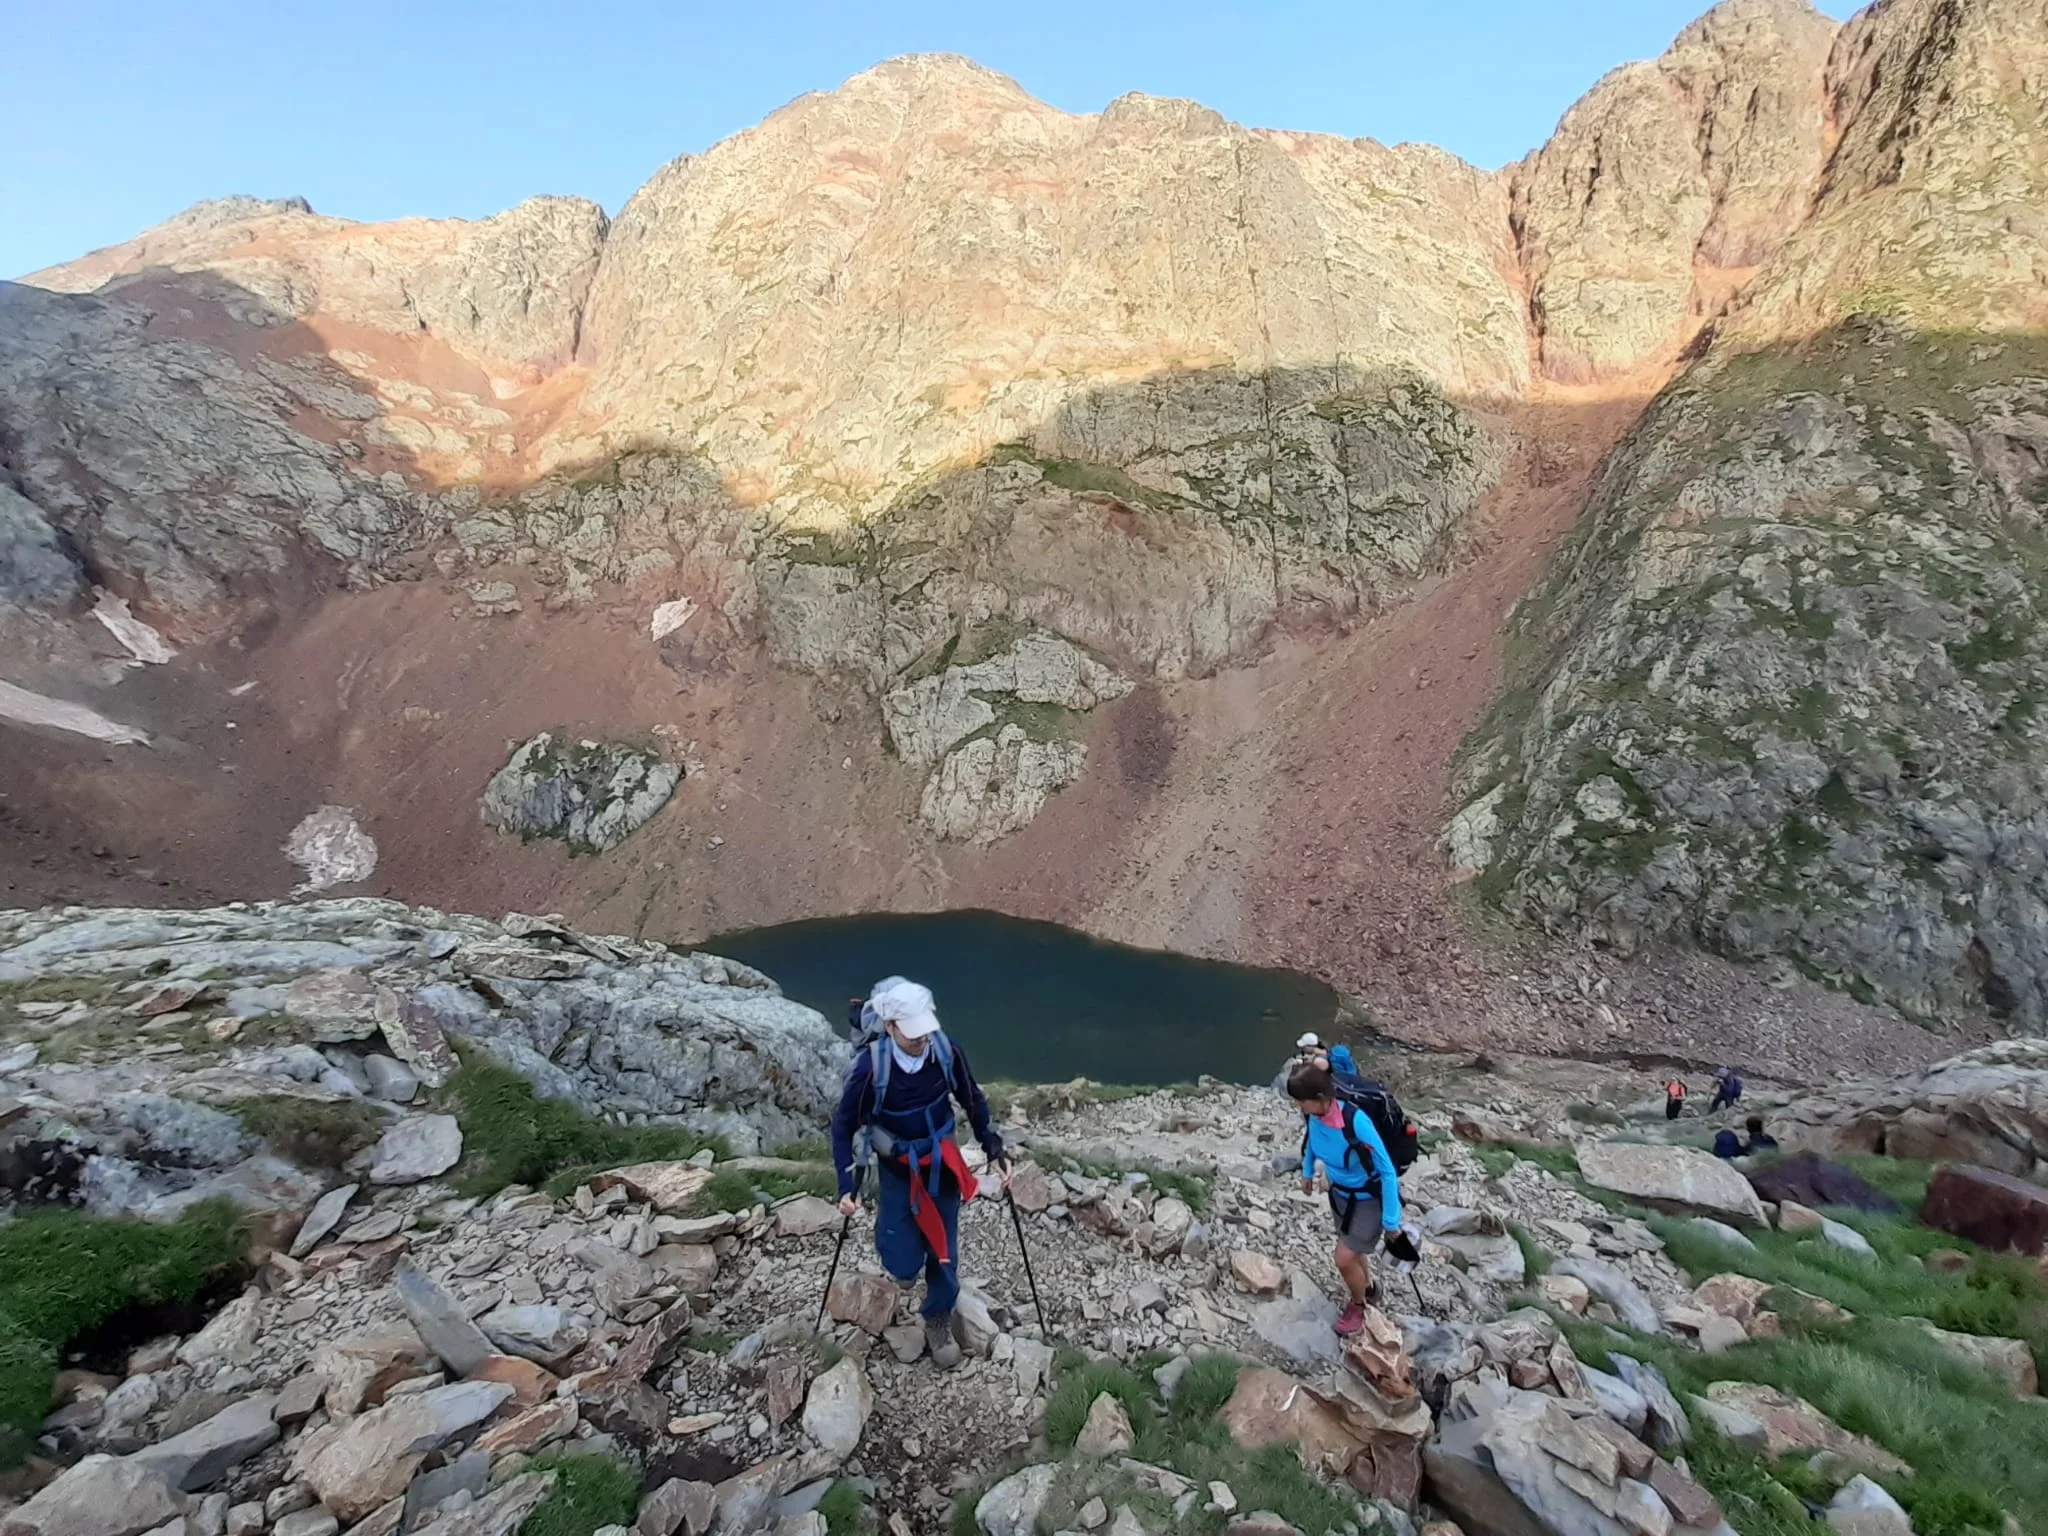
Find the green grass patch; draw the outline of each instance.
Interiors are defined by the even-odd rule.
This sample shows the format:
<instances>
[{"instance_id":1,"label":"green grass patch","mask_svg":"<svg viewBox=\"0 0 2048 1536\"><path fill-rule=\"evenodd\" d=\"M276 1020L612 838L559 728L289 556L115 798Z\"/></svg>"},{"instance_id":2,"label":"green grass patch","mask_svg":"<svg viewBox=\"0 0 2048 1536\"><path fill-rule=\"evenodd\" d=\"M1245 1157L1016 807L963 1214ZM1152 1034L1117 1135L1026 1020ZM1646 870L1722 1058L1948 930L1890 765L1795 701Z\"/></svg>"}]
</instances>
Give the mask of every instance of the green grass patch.
<instances>
[{"instance_id":1,"label":"green grass patch","mask_svg":"<svg viewBox=\"0 0 2048 1536\"><path fill-rule=\"evenodd\" d=\"M1546 1145L1524 1142L1508 1142L1495 1146L1474 1145L1471 1149L1490 1178L1498 1179L1506 1175L1518 1160L1533 1163L1560 1178L1576 1183L1580 1176L1575 1152L1570 1146Z\"/></svg>"},{"instance_id":2,"label":"green grass patch","mask_svg":"<svg viewBox=\"0 0 2048 1536\"><path fill-rule=\"evenodd\" d=\"M728 1155L723 1140L674 1127L620 1127L598 1120L571 1103L538 1097L529 1081L518 1072L472 1055L451 1078L445 1091L463 1130L465 1155L455 1180L464 1195L483 1197L514 1183L540 1188L559 1178L571 1183L603 1168L644 1161L686 1159L709 1147L720 1157Z\"/></svg>"},{"instance_id":3,"label":"green grass patch","mask_svg":"<svg viewBox=\"0 0 2048 1536\"><path fill-rule=\"evenodd\" d=\"M2016 1399L2002 1382L1946 1352L1915 1318L1955 1332L2017 1338L2048 1360L2048 1286L2030 1261L1982 1251L1904 1218L1835 1213L1869 1239L1876 1256L1863 1257L1813 1237L1767 1231L1751 1233L1756 1252L1732 1248L1678 1220L1650 1213L1646 1218L1666 1243L1668 1256L1696 1279L1731 1271L1820 1296L1856 1314L1849 1322L1828 1323L1787 1296L1770 1297L1787 1331L1711 1357L1682 1349L1669 1339L1633 1339L1625 1351L1660 1368L1680 1394L1702 1392L1717 1379L1759 1381L1804 1399L1847 1429L1872 1439L1915 1467L1915 1476L1881 1479L1912 1515L1921 1536L1999 1536L2008 1511L2025 1530L2048 1530L2048 1413L2038 1401ZM1708 1440L1694 1459L1696 1473L1718 1494L1739 1530L1764 1536L1806 1529L1798 1494L1815 1495L1798 1463L1766 1464ZM1926 1182L1927 1166L1858 1159L1860 1169L1904 1199ZM1606 1368L1613 1334L1570 1318L1563 1324L1582 1360ZM1970 1252L1970 1267L1956 1274L1927 1270L1924 1254L1944 1246Z\"/></svg>"},{"instance_id":4,"label":"green grass patch","mask_svg":"<svg viewBox=\"0 0 2048 1536\"><path fill-rule=\"evenodd\" d=\"M1048 1404L1045 1423L1047 1442L1057 1449L1071 1448L1096 1397L1105 1391L1119 1400L1132 1424L1136 1459L1171 1469L1203 1489L1212 1480L1229 1484L1241 1510L1270 1509L1306 1532L1328 1532L1362 1524L1359 1500L1347 1488L1326 1484L1302 1468L1294 1447L1284 1444L1249 1453L1234 1445L1219 1413L1235 1389L1242 1362L1223 1354L1193 1357L1170 1403L1162 1401L1150 1375L1109 1362L1092 1362L1070 1349L1055 1364L1055 1390ZM1078 1505L1089 1486L1100 1484L1100 1494L1113 1510L1121 1501L1139 1512L1160 1501L1099 1465L1077 1479L1071 1467L1062 1474L1066 1501ZM1181 1529L1205 1533L1221 1532L1227 1520L1204 1511L1199 1502ZM1166 1523L1164 1507L1150 1511Z\"/></svg>"},{"instance_id":5,"label":"green grass patch","mask_svg":"<svg viewBox=\"0 0 2048 1536\"><path fill-rule=\"evenodd\" d=\"M2037 1361L2048 1360L2048 1294L2032 1264L2017 1256L1977 1252L1968 1270L1955 1275L1927 1269L1921 1259L1934 1248L1963 1246L1954 1238L1905 1219L1836 1212L1836 1218L1860 1231L1878 1252L1871 1260L1829 1243L1816 1234L1806 1237L1775 1231L1751 1232L1755 1253L1735 1247L1684 1221L1653 1214L1646 1219L1666 1244L1667 1255L1697 1280L1730 1270L1818 1295L1866 1319L1918 1317L1955 1332L2021 1338L2034 1350Z\"/></svg>"},{"instance_id":6,"label":"green grass patch","mask_svg":"<svg viewBox=\"0 0 2048 1536\"><path fill-rule=\"evenodd\" d=\"M278 1095L237 1100L224 1106L251 1134L265 1140L275 1152L293 1162L338 1171L351 1157L375 1144L390 1121L376 1109L360 1101L325 1101Z\"/></svg>"},{"instance_id":7,"label":"green grass patch","mask_svg":"<svg viewBox=\"0 0 2048 1536\"><path fill-rule=\"evenodd\" d=\"M1627 1123L1625 1117L1609 1104L1581 1101L1575 1101L1568 1104L1565 1111L1567 1117L1576 1123L1595 1126L1620 1127Z\"/></svg>"},{"instance_id":8,"label":"green grass patch","mask_svg":"<svg viewBox=\"0 0 2048 1536\"><path fill-rule=\"evenodd\" d=\"M242 1213L224 1201L196 1205L171 1224L96 1218L68 1210L28 1211L0 1227L0 1424L6 1432L0 1443L11 1456L20 1454L48 1411L56 1364L66 1343L131 1306L191 1300L214 1278L230 1272L247 1254L247 1236Z\"/></svg>"},{"instance_id":9,"label":"green grass patch","mask_svg":"<svg viewBox=\"0 0 2048 1536\"><path fill-rule=\"evenodd\" d=\"M1548 1272L1552 1261L1552 1254L1519 1223L1508 1222L1508 1230L1522 1252L1527 1272L1531 1280Z\"/></svg>"},{"instance_id":10,"label":"green grass patch","mask_svg":"<svg viewBox=\"0 0 2048 1536\"><path fill-rule=\"evenodd\" d=\"M722 1357L730 1351L743 1335L726 1330L693 1326L682 1341L685 1348L703 1353Z\"/></svg>"},{"instance_id":11,"label":"green grass patch","mask_svg":"<svg viewBox=\"0 0 2048 1536\"><path fill-rule=\"evenodd\" d=\"M702 1215L718 1211L743 1212L758 1204L767 1204L799 1194L811 1194L825 1199L836 1196L836 1181L829 1172L801 1173L749 1173L736 1169L722 1168L715 1170L711 1179L693 1202L693 1210Z\"/></svg>"},{"instance_id":12,"label":"green grass patch","mask_svg":"<svg viewBox=\"0 0 2048 1536\"><path fill-rule=\"evenodd\" d=\"M1918 1211L1938 1165L1932 1162L1867 1155L1838 1155L1832 1160L1852 1169L1869 1183L1899 1202L1908 1213Z\"/></svg>"},{"instance_id":13,"label":"green grass patch","mask_svg":"<svg viewBox=\"0 0 2048 1536\"><path fill-rule=\"evenodd\" d=\"M1129 1417L1135 1437L1142 1439L1152 1429L1156 1395L1154 1385L1129 1369L1111 1362L1094 1362L1062 1354L1067 1363L1058 1370L1058 1385L1048 1401L1045 1416L1045 1432L1048 1443L1061 1451L1072 1448L1096 1399L1105 1392L1118 1399Z\"/></svg>"},{"instance_id":14,"label":"green grass patch","mask_svg":"<svg viewBox=\"0 0 2048 1536\"><path fill-rule=\"evenodd\" d=\"M834 1483L817 1505L818 1511L825 1519L829 1536L861 1536L875 1527L860 1488L843 1479Z\"/></svg>"},{"instance_id":15,"label":"green grass patch","mask_svg":"<svg viewBox=\"0 0 2048 1536\"><path fill-rule=\"evenodd\" d=\"M529 1514L519 1529L519 1536L586 1536L609 1524L629 1525L635 1518L640 1497L641 1477L633 1468L612 1457L599 1454L544 1454L534 1459L533 1470L554 1472L557 1481L544 1500Z\"/></svg>"}]
</instances>

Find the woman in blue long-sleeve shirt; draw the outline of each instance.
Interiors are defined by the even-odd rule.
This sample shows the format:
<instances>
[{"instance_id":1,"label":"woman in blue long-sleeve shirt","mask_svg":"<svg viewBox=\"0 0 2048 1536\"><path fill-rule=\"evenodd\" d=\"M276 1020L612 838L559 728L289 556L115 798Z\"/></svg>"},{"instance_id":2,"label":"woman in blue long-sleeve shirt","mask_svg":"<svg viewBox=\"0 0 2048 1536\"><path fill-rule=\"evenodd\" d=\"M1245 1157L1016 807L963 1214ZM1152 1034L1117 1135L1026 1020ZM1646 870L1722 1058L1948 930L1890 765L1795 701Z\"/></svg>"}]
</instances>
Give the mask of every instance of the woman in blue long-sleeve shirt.
<instances>
[{"instance_id":1,"label":"woman in blue long-sleeve shirt","mask_svg":"<svg viewBox=\"0 0 2048 1536\"><path fill-rule=\"evenodd\" d=\"M1372 1279L1367 1254L1382 1242L1400 1238L1402 1214L1397 1171L1371 1116L1336 1096L1329 1066L1315 1059L1296 1067L1288 1079L1288 1093L1307 1121L1301 1173L1304 1193L1313 1192L1315 1163L1322 1162L1328 1179L1330 1201L1339 1232L1334 1260L1352 1298L1335 1325L1339 1335L1352 1335L1363 1327L1365 1305L1376 1299L1378 1288Z\"/></svg>"},{"instance_id":2,"label":"woman in blue long-sleeve shirt","mask_svg":"<svg viewBox=\"0 0 2048 1536\"><path fill-rule=\"evenodd\" d=\"M887 1033L856 1056L832 1122L831 1136L842 1214L856 1210L857 1135L867 1137L877 1175L876 1250L886 1271L907 1290L922 1270L927 1287L921 1311L933 1364L949 1370L961 1357L950 1328L958 1292L957 1215L962 1196L971 1197L977 1186L953 1141L955 1099L964 1109L992 1169L1004 1165L1003 1142L992 1126L989 1102L973 1077L964 1052L941 1032L930 990L894 977L869 999Z\"/></svg>"}]
</instances>

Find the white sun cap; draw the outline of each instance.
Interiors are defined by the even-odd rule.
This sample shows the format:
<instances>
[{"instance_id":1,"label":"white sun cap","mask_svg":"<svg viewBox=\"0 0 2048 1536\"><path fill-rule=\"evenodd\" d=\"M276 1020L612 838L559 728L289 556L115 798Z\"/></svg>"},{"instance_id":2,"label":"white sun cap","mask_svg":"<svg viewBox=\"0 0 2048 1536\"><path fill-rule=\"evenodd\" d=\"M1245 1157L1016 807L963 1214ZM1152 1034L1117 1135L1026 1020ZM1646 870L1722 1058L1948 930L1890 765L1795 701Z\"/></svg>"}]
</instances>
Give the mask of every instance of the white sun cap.
<instances>
[{"instance_id":1,"label":"white sun cap","mask_svg":"<svg viewBox=\"0 0 2048 1536\"><path fill-rule=\"evenodd\" d=\"M869 1000L880 1020L893 1024L906 1038L917 1038L937 1033L940 1028L932 992L922 984L893 977L878 986Z\"/></svg>"},{"instance_id":2,"label":"white sun cap","mask_svg":"<svg viewBox=\"0 0 2048 1536\"><path fill-rule=\"evenodd\" d=\"M1296 1042L1296 1049L1301 1050L1310 1050L1320 1047L1321 1043L1319 1036L1312 1030L1301 1035Z\"/></svg>"}]
</instances>

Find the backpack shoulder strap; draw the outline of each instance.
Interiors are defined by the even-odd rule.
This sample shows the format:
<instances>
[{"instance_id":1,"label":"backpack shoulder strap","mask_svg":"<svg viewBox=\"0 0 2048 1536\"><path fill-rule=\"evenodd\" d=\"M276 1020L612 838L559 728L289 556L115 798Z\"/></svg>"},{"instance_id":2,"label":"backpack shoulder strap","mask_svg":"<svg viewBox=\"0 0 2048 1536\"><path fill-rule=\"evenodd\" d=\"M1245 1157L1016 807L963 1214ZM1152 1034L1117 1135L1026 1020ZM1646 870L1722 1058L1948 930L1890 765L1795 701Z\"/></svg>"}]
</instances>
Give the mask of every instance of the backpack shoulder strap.
<instances>
[{"instance_id":1,"label":"backpack shoulder strap","mask_svg":"<svg viewBox=\"0 0 2048 1536\"><path fill-rule=\"evenodd\" d=\"M956 1056L953 1045L946 1033L942 1029L932 1037L932 1047L936 1054L938 1063L946 1077L949 1087L952 1083Z\"/></svg>"},{"instance_id":2,"label":"backpack shoulder strap","mask_svg":"<svg viewBox=\"0 0 2048 1536\"><path fill-rule=\"evenodd\" d=\"M1354 1104L1347 1104L1349 1112L1344 1119L1343 1128L1344 1136L1359 1164L1361 1171L1369 1177L1374 1175L1374 1167L1365 1142L1357 1130L1356 1120L1367 1113L1364 1109Z\"/></svg>"},{"instance_id":3,"label":"backpack shoulder strap","mask_svg":"<svg viewBox=\"0 0 2048 1536\"><path fill-rule=\"evenodd\" d=\"M887 1037L882 1037L872 1041L868 1047L873 1091L873 1109L879 1112L887 1087L890 1065Z\"/></svg>"}]
</instances>

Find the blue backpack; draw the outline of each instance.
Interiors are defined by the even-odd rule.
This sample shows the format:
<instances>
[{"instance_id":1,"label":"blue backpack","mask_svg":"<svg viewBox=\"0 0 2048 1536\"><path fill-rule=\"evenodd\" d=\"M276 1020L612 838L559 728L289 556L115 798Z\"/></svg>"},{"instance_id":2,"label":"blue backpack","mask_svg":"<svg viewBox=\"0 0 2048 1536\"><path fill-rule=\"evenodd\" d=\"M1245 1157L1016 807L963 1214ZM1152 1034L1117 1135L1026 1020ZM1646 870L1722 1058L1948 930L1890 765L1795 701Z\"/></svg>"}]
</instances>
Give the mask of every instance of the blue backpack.
<instances>
[{"instance_id":1,"label":"blue backpack","mask_svg":"<svg viewBox=\"0 0 2048 1536\"><path fill-rule=\"evenodd\" d=\"M858 1138L856 1165L863 1168L876 1156L904 1156L913 1174L919 1163L929 1156L928 1188L935 1197L940 1189L941 1162L938 1153L938 1144L953 1133L955 1125L951 1104L955 1052L949 1037L941 1030L930 1037L930 1049L947 1085L948 1093L926 1109L924 1134L915 1138L899 1138L873 1122L883 1103L893 1065L891 1042L885 1030L867 1043L872 1089L869 1117Z\"/></svg>"},{"instance_id":2,"label":"blue backpack","mask_svg":"<svg viewBox=\"0 0 2048 1536\"><path fill-rule=\"evenodd\" d=\"M1397 1174L1411 1166L1420 1154L1419 1130L1384 1084L1360 1074L1348 1046L1336 1045L1328 1050L1334 1095L1352 1109L1366 1113L1385 1146ZM1363 1142L1354 1129L1351 1115L1344 1116L1343 1133L1362 1170L1370 1174L1372 1164ZM1307 1130L1304 1126L1304 1156L1307 1148Z\"/></svg>"}]
</instances>

